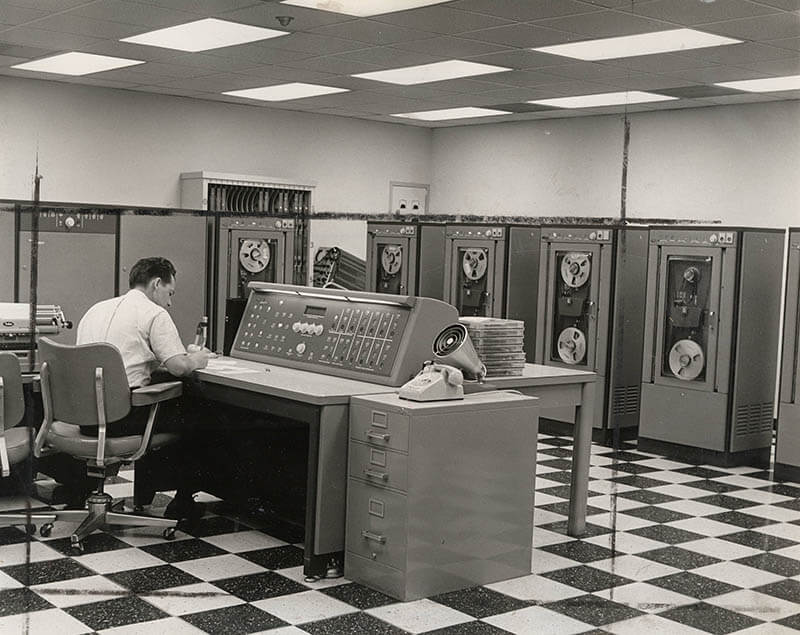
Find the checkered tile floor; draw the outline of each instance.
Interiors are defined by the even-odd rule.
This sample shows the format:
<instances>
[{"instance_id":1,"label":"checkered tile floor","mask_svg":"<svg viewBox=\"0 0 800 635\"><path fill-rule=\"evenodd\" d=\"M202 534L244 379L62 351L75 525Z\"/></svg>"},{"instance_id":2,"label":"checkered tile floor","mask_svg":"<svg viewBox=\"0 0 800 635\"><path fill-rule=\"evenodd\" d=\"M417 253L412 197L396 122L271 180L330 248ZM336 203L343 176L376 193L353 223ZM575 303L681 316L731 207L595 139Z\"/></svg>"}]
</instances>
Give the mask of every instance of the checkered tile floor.
<instances>
[{"instance_id":1,"label":"checkered tile floor","mask_svg":"<svg viewBox=\"0 0 800 635\"><path fill-rule=\"evenodd\" d=\"M726 469L684 464L636 451L634 445L618 453L593 445L587 537L579 541L565 536L571 439L541 435L539 446L532 575L404 604L344 579L303 583L301 548L261 532L256 524L209 513L188 533L179 532L175 542L163 541L156 530L132 529L91 535L84 556L67 557L71 525L59 522L50 538L29 542L19 528L0 528L0 633L34 633L68 635L75 633L191 633L354 634L435 633L439 634L550 633L680 634L699 633L781 634L800 631L800 484L774 482L769 472L746 467ZM132 494L125 472L107 490L116 497ZM156 506L169 500L159 494Z\"/></svg>"}]
</instances>

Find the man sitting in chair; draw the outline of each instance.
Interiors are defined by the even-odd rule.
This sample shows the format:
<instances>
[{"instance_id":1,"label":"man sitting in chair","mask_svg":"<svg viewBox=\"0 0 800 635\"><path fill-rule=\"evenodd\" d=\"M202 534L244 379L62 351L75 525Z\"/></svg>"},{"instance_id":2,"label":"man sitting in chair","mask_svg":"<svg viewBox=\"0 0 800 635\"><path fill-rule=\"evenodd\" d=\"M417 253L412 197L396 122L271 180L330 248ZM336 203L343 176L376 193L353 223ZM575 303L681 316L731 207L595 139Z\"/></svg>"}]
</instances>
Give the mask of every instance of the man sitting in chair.
<instances>
[{"instance_id":1,"label":"man sitting in chair","mask_svg":"<svg viewBox=\"0 0 800 635\"><path fill-rule=\"evenodd\" d=\"M132 268L129 277L130 290L121 296L99 302L90 308L80 321L77 330L77 345L102 342L112 344L120 351L130 387L135 388L158 382L160 373L162 380L190 376L193 371L206 367L209 358L215 356L209 350L192 345L185 349L174 322L168 312L176 286L176 269L167 258L152 257L139 260ZM174 500L164 514L180 518L189 516L193 507L192 470L186 465ZM149 407L134 407L128 416L108 426L108 437L142 433L146 424ZM156 426L157 431L180 432L182 421L179 398L177 407L169 407L169 401L158 415ZM97 428L82 428L83 434L96 434ZM74 496L82 496L85 492L74 492Z\"/></svg>"}]
</instances>

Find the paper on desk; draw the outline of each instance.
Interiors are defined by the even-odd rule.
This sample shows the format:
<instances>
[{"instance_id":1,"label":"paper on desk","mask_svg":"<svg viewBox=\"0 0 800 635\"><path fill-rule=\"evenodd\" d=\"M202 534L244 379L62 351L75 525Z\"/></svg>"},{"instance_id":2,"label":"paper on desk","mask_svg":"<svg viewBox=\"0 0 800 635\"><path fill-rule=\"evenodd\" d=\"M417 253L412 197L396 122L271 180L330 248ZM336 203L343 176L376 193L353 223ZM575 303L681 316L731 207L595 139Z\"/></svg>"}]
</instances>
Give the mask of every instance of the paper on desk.
<instances>
[{"instance_id":1,"label":"paper on desk","mask_svg":"<svg viewBox=\"0 0 800 635\"><path fill-rule=\"evenodd\" d=\"M216 372L220 372L232 374L240 373L244 374L251 373L260 373L263 371L259 369L241 367L234 362L227 361L227 360L212 359L208 361L207 368L208 370L212 370Z\"/></svg>"},{"instance_id":2,"label":"paper on desk","mask_svg":"<svg viewBox=\"0 0 800 635\"><path fill-rule=\"evenodd\" d=\"M8 320L13 320L28 319L29 317L30 308L28 304L22 303L16 303L0 302L0 318Z\"/></svg>"}]
</instances>

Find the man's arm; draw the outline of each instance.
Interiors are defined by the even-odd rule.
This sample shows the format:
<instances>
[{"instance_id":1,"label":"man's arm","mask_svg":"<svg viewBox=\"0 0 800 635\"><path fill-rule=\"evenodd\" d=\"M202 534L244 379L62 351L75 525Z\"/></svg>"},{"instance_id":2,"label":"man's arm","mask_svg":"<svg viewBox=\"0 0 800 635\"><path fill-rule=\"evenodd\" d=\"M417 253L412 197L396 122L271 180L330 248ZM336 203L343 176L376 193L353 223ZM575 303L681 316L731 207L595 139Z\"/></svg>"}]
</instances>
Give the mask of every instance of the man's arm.
<instances>
[{"instance_id":1,"label":"man's arm","mask_svg":"<svg viewBox=\"0 0 800 635\"><path fill-rule=\"evenodd\" d=\"M213 354L204 349L199 351L176 355L172 356L163 363L169 373L175 376L184 377L189 375L196 370L206 368L208 360Z\"/></svg>"}]
</instances>

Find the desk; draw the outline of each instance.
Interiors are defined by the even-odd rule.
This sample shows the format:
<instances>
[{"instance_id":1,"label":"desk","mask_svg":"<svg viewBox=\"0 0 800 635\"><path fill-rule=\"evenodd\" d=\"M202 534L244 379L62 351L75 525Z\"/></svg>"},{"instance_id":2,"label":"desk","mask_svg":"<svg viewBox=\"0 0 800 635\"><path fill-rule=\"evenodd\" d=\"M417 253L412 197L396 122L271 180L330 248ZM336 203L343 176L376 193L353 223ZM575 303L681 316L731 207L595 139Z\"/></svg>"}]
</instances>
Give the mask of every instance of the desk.
<instances>
[{"instance_id":1,"label":"desk","mask_svg":"<svg viewBox=\"0 0 800 635\"><path fill-rule=\"evenodd\" d=\"M522 376L504 377L488 379L499 389L515 389L525 395L539 397L541 412L546 409L567 406L576 406L576 421L573 439L573 446L568 523L567 535L578 537L584 534L587 504L592 432L594 416L596 373L590 372L532 364L525 364Z\"/></svg>"},{"instance_id":2,"label":"desk","mask_svg":"<svg viewBox=\"0 0 800 635\"><path fill-rule=\"evenodd\" d=\"M208 399L260 412L298 420L309 425L309 438L305 525L304 571L307 576L324 576L332 560L341 563L344 541L346 498L349 401L352 396L392 392L390 387L277 366L226 357L210 360L208 368L195 372L202 385L203 396Z\"/></svg>"},{"instance_id":3,"label":"desk","mask_svg":"<svg viewBox=\"0 0 800 635\"><path fill-rule=\"evenodd\" d=\"M207 399L293 419L309 424L308 472L306 500L305 555L304 572L311 576L323 576L332 560L339 563L344 546L349 401L352 396L395 392L392 387L226 357L210 361L208 368L195 372ZM542 400L542 407L575 406L579 408L573 456L569 525L569 535L581 535L585 528L585 521L594 398L595 373L538 365L526 364L523 376L492 379L499 389L514 389Z\"/></svg>"}]
</instances>

